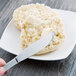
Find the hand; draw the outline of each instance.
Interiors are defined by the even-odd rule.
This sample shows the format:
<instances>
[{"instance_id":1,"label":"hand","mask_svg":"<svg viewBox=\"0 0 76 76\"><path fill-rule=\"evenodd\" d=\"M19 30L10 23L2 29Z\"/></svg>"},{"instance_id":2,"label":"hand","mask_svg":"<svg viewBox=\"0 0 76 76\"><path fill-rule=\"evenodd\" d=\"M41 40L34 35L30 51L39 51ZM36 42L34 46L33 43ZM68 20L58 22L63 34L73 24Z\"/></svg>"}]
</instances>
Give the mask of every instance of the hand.
<instances>
[{"instance_id":1,"label":"hand","mask_svg":"<svg viewBox=\"0 0 76 76\"><path fill-rule=\"evenodd\" d=\"M0 59L0 76L2 76L6 73L8 73L4 71L6 70L2 67L7 63L1 58Z\"/></svg>"}]
</instances>

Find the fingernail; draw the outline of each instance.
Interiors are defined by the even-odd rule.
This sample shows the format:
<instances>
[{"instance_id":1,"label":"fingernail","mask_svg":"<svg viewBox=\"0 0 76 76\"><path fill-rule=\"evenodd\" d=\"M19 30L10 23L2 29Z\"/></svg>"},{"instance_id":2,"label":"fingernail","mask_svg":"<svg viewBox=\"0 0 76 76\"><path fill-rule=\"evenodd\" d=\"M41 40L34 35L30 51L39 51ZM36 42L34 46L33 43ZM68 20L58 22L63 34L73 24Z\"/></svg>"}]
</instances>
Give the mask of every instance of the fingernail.
<instances>
[{"instance_id":1,"label":"fingernail","mask_svg":"<svg viewBox=\"0 0 76 76\"><path fill-rule=\"evenodd\" d=\"M5 69L2 67L0 67L0 76L3 76L4 72L5 74Z\"/></svg>"}]
</instances>

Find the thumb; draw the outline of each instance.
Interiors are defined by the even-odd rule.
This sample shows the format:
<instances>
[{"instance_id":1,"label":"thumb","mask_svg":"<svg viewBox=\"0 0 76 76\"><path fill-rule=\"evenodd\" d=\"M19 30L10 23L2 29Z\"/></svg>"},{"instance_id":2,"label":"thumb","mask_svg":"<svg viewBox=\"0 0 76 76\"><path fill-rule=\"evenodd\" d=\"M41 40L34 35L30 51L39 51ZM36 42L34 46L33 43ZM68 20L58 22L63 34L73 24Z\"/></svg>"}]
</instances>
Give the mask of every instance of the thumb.
<instances>
[{"instance_id":1,"label":"thumb","mask_svg":"<svg viewBox=\"0 0 76 76\"><path fill-rule=\"evenodd\" d=\"M0 76L3 76L5 72L5 69L2 67L0 67Z\"/></svg>"}]
</instances>

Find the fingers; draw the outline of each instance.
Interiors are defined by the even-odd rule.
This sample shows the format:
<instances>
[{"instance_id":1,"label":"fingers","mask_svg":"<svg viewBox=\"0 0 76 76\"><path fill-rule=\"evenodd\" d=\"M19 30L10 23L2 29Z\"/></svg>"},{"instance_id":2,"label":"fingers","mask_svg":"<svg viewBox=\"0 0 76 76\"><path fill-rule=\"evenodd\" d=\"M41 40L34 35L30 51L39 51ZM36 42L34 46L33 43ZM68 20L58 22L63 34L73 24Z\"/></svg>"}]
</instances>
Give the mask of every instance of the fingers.
<instances>
[{"instance_id":1,"label":"fingers","mask_svg":"<svg viewBox=\"0 0 76 76\"><path fill-rule=\"evenodd\" d=\"M0 60L0 67L4 66L6 63L1 57Z\"/></svg>"},{"instance_id":2,"label":"fingers","mask_svg":"<svg viewBox=\"0 0 76 76\"><path fill-rule=\"evenodd\" d=\"M2 67L0 67L0 76L3 76L5 73L5 69Z\"/></svg>"},{"instance_id":3,"label":"fingers","mask_svg":"<svg viewBox=\"0 0 76 76\"><path fill-rule=\"evenodd\" d=\"M0 60L0 76L4 76L3 75L8 73L8 71L5 72L5 69L3 67L6 63L1 57Z\"/></svg>"}]
</instances>

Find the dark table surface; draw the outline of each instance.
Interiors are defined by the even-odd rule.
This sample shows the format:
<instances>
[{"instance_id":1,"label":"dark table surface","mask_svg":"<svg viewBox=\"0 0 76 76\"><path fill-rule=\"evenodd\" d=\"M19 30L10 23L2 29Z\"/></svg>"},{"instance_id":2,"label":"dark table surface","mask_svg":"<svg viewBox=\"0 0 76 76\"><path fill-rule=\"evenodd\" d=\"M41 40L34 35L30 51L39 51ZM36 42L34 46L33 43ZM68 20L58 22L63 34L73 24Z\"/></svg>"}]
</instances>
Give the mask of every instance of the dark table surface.
<instances>
[{"instance_id":1,"label":"dark table surface","mask_svg":"<svg viewBox=\"0 0 76 76\"><path fill-rule=\"evenodd\" d=\"M64 60L58 61L40 61L28 59L20 63L9 70L8 74L4 75L7 76L76 76L76 48L75 46L72 52L69 57ZM44 3L44 4L49 6L53 8L61 9L65 10L76 11L76 0L0 0L0 38L2 34L2 33L9 22L11 20L14 9L15 9L23 4L36 3ZM11 59L15 57L15 55L9 53L1 49L0 50L0 57L2 58L7 62L11 60Z\"/></svg>"}]
</instances>

